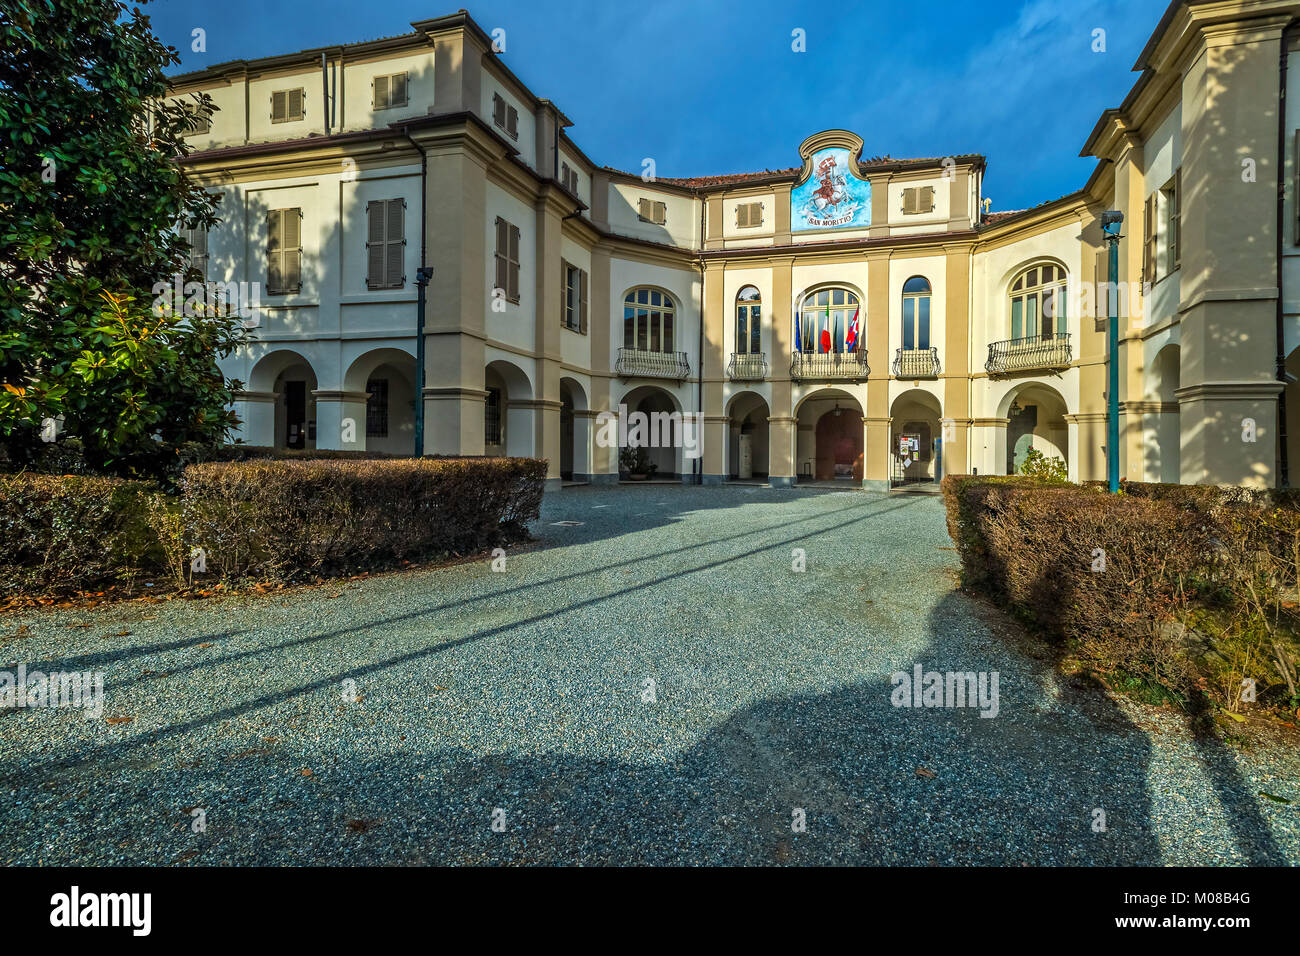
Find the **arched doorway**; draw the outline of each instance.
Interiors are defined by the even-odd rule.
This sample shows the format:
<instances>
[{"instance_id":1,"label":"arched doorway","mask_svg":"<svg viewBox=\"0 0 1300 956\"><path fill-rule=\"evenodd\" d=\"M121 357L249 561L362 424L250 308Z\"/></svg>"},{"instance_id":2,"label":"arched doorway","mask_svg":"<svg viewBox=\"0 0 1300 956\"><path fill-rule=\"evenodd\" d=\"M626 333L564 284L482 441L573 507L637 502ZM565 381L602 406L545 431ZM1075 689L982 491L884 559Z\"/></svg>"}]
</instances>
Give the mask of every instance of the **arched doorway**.
<instances>
[{"instance_id":1,"label":"arched doorway","mask_svg":"<svg viewBox=\"0 0 1300 956\"><path fill-rule=\"evenodd\" d=\"M861 416L845 415L842 409L837 409L820 417L816 427L816 458L815 477L819 480L850 478L860 482L863 476L863 433Z\"/></svg>"},{"instance_id":2,"label":"arched doorway","mask_svg":"<svg viewBox=\"0 0 1300 956\"><path fill-rule=\"evenodd\" d=\"M491 456L531 457L534 453L535 439L535 414L532 385L526 373L513 363L501 360L489 362L485 370L485 391L484 431L485 454Z\"/></svg>"},{"instance_id":3,"label":"arched doorway","mask_svg":"<svg viewBox=\"0 0 1300 956\"><path fill-rule=\"evenodd\" d=\"M796 465L799 481L851 480L860 485L863 477L863 414L861 405L850 393L838 389L821 389L812 393L799 404L797 411Z\"/></svg>"},{"instance_id":4,"label":"arched doorway","mask_svg":"<svg viewBox=\"0 0 1300 956\"><path fill-rule=\"evenodd\" d=\"M1011 389L1002 399L999 405L999 416L1007 418L1004 473L1009 475L1018 473L1031 449L1036 449L1048 458L1059 458L1069 468L1068 447L1068 428L1065 418L1067 411L1065 401L1055 389L1039 382L1028 382Z\"/></svg>"},{"instance_id":5,"label":"arched doorway","mask_svg":"<svg viewBox=\"0 0 1300 956\"><path fill-rule=\"evenodd\" d=\"M345 377L345 391L351 395L366 395L365 408L358 413L364 415L365 423L358 436L364 438L363 448L367 451L389 454L410 455L414 453L415 374L415 358L401 349L383 348L365 353L353 362Z\"/></svg>"},{"instance_id":6,"label":"arched doorway","mask_svg":"<svg viewBox=\"0 0 1300 956\"><path fill-rule=\"evenodd\" d=\"M681 443L684 437L682 430L683 424L679 404L670 392L655 386L640 386L626 393L619 403L626 407L629 420L626 424L628 443L633 444L640 432L644 437L643 445L647 460L655 466L653 477L657 479L674 479L680 477L683 458ZM636 426L638 420L644 427L639 430ZM638 412L645 417L632 418ZM620 463L620 473L626 471Z\"/></svg>"},{"instance_id":7,"label":"arched doorway","mask_svg":"<svg viewBox=\"0 0 1300 956\"><path fill-rule=\"evenodd\" d=\"M560 440L561 478L568 481L587 481L590 473L590 419L585 391L580 383L570 378L562 378L560 385L561 404L560 423Z\"/></svg>"},{"instance_id":8,"label":"arched doorway","mask_svg":"<svg viewBox=\"0 0 1300 956\"><path fill-rule=\"evenodd\" d=\"M1170 344L1161 349L1152 364L1152 392L1158 408L1148 426L1144 421L1144 443L1146 451L1145 473L1150 480L1177 484L1180 479L1181 435L1179 405L1176 393L1180 380L1180 350L1178 345Z\"/></svg>"},{"instance_id":9,"label":"arched doorway","mask_svg":"<svg viewBox=\"0 0 1300 956\"><path fill-rule=\"evenodd\" d=\"M940 424L942 417L941 403L935 395L923 389L911 389L896 397L891 408L891 436L890 447L892 484L899 484L935 481L942 476L942 446Z\"/></svg>"},{"instance_id":10,"label":"arched doorway","mask_svg":"<svg viewBox=\"0 0 1300 956\"><path fill-rule=\"evenodd\" d=\"M734 480L766 480L769 474L769 406L762 396L752 392L742 392L731 400L728 410L729 419L727 457L728 477Z\"/></svg>"},{"instance_id":11,"label":"arched doorway","mask_svg":"<svg viewBox=\"0 0 1300 956\"><path fill-rule=\"evenodd\" d=\"M247 436L250 444L268 444L278 449L316 449L316 414L314 393L318 387L316 374L309 361L299 353L289 350L279 350L264 357L255 365L250 375L250 391L273 393L275 397L273 419L259 434Z\"/></svg>"}]
</instances>

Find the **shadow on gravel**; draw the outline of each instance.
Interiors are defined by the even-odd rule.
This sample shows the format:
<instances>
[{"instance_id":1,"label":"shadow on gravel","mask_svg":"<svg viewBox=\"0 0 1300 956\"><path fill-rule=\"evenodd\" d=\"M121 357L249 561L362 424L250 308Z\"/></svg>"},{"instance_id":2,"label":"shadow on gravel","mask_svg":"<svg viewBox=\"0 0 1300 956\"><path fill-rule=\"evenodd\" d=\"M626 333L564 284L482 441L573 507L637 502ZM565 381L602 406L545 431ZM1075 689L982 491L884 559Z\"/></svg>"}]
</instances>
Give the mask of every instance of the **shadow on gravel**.
<instances>
[{"instance_id":1,"label":"shadow on gravel","mask_svg":"<svg viewBox=\"0 0 1300 956\"><path fill-rule=\"evenodd\" d=\"M4 780L22 796L4 812L0 851L15 862L185 864L667 864L1118 865L1163 863L1148 787L1153 744L1099 688L1058 678L1050 649L1024 651L985 624L979 603L955 590L938 601L924 622L929 644L913 662L891 661L889 627L903 609L842 603L845 617L819 619L822 628L856 616L873 622L849 653L880 663L880 675L824 694L773 694L754 702L719 670L664 667L653 704L641 701L637 680L620 687L580 726L554 727L522 736L519 747L484 758L430 733L427 712L444 706L434 692L405 706L406 723L375 747L364 728L395 719L381 707L338 707L339 681L412 665L458 646L547 620L685 575L708 571L913 505L917 499L870 497L807 519L795 515L739 535L725 558L689 557L701 544L681 543L625 561L630 568L670 553L688 559L668 572L649 567L635 584L546 609L383 660L360 660L344 671L292 675L290 687L258 687L248 700L177 717L153 731L5 767ZM999 716L986 720L977 709L896 708L889 670L914 664L936 671L1000 672ZM1283 862L1229 754L1206 761L1229 813L1233 842L1248 862ZM687 750L664 749L662 759L596 759L572 754L594 737L613 755L623 739L652 740L686 705L719 717ZM470 603L433 597L423 609L178 667L229 681L233 662L296 648ZM543 573L536 581L472 600L501 601L504 594L528 609L531 588L567 578ZM206 729L228 723L247 729L206 748ZM191 806L207 810L207 832L191 833ZM791 532L779 539L744 540L775 528ZM806 833L791 830L796 809L806 814ZM505 833L492 832L493 812L504 813ZM1105 832L1094 830L1097 809L1105 811Z\"/></svg>"},{"instance_id":2,"label":"shadow on gravel","mask_svg":"<svg viewBox=\"0 0 1300 956\"><path fill-rule=\"evenodd\" d=\"M521 752L482 757L417 739L383 755L344 748L303 775L300 756L275 743L236 754L208 753L182 771L169 759L143 762L130 785L120 773L124 765L96 763L95 774L50 784L68 795L44 812L84 816L85 805L95 806L95 843L126 862L211 864L488 863L533 864L680 864L1117 865L1161 863L1147 789L1151 743L1098 690L1082 684L1067 685L1055 699L1041 688L1057 684L1048 660L1031 660L993 636L972 634L972 599L956 593L941 601L929 620L933 641L920 663L928 670L999 670L1004 674L997 718L981 718L975 709L904 709L893 706L888 674L827 694L773 698L735 709L692 747L661 762L629 762ZM681 690L666 678L654 703L618 707L601 730L614 739L620 722L656 724ZM159 807L160 792L208 807L208 832L191 834L186 807ZM806 812L807 832L790 829L796 807ZM1106 832L1093 832L1095 808L1105 809ZM494 833L490 824L495 810L504 812L505 833ZM712 683L705 670L688 678L697 686Z\"/></svg>"}]
</instances>

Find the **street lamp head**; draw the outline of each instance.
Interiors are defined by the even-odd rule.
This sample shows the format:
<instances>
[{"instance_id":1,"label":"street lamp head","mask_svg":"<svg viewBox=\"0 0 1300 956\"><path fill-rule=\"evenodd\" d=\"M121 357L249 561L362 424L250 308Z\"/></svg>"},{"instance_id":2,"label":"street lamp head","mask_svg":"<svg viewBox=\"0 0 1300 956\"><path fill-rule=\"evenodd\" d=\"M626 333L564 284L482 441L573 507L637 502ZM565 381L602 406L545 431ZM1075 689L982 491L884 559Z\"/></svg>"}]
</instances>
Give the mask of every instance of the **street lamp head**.
<instances>
[{"instance_id":1,"label":"street lamp head","mask_svg":"<svg viewBox=\"0 0 1300 956\"><path fill-rule=\"evenodd\" d=\"M430 267L419 267L416 272L416 280L418 284L423 285L427 284L431 280L433 273L433 269Z\"/></svg>"},{"instance_id":2,"label":"street lamp head","mask_svg":"<svg viewBox=\"0 0 1300 956\"><path fill-rule=\"evenodd\" d=\"M1123 222L1124 218L1123 213L1117 210L1108 210L1102 213L1100 220L1103 231L1110 235L1117 235L1120 226Z\"/></svg>"}]
</instances>

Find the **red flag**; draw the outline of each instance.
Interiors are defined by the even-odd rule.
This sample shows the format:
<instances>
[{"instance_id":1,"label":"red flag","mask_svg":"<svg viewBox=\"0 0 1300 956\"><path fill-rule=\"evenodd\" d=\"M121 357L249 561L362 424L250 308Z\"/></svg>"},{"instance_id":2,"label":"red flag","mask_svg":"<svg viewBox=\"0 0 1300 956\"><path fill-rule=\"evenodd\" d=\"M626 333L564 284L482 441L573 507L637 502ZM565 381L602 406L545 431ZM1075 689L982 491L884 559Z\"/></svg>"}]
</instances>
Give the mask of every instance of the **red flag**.
<instances>
[{"instance_id":1,"label":"red flag","mask_svg":"<svg viewBox=\"0 0 1300 956\"><path fill-rule=\"evenodd\" d=\"M853 351L855 347L858 332L859 310L855 309L854 315L850 321L847 331L846 338L846 351Z\"/></svg>"},{"instance_id":2,"label":"red flag","mask_svg":"<svg viewBox=\"0 0 1300 956\"><path fill-rule=\"evenodd\" d=\"M822 352L827 353L831 351L831 332L827 329L823 328L820 337L820 343Z\"/></svg>"}]
</instances>

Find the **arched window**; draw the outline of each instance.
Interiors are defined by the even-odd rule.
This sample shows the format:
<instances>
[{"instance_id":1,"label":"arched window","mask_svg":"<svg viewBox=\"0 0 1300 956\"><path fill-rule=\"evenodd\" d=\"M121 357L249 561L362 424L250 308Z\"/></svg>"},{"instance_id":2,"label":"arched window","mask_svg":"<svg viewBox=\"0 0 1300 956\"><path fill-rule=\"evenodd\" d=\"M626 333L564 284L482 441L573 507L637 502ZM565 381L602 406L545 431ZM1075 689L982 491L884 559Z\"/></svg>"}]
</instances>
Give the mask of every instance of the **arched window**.
<instances>
[{"instance_id":1,"label":"arched window","mask_svg":"<svg viewBox=\"0 0 1300 956\"><path fill-rule=\"evenodd\" d=\"M1049 263L1029 268L1018 275L1012 284L1009 292L1010 308L1010 338L1015 341L1049 340L1066 330L1067 274L1064 268Z\"/></svg>"},{"instance_id":2,"label":"arched window","mask_svg":"<svg viewBox=\"0 0 1300 956\"><path fill-rule=\"evenodd\" d=\"M637 288L628 293L625 299L624 318L624 347L642 351L659 352L674 352L675 305L670 296L659 290L651 288Z\"/></svg>"},{"instance_id":3,"label":"arched window","mask_svg":"<svg viewBox=\"0 0 1300 956\"><path fill-rule=\"evenodd\" d=\"M739 353L761 353L761 294L757 288L751 285L741 289L737 296L736 305L736 328L735 351Z\"/></svg>"},{"instance_id":4,"label":"arched window","mask_svg":"<svg viewBox=\"0 0 1300 956\"><path fill-rule=\"evenodd\" d=\"M799 351L806 353L839 352L857 351L861 349L863 330L860 321L858 296L845 288L827 288L810 293L804 299L797 315L798 329L797 339Z\"/></svg>"},{"instance_id":5,"label":"arched window","mask_svg":"<svg viewBox=\"0 0 1300 956\"><path fill-rule=\"evenodd\" d=\"M907 350L928 350L930 346L930 310L931 288L930 283L923 277L916 276L907 280L903 287L902 310L902 349Z\"/></svg>"}]
</instances>

